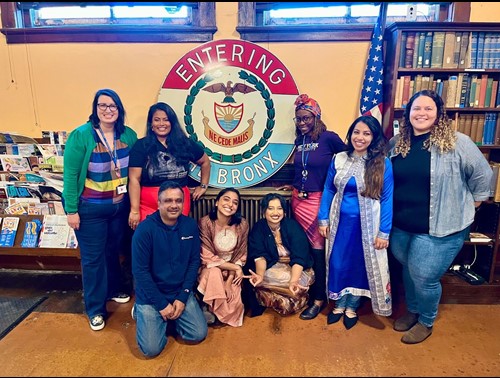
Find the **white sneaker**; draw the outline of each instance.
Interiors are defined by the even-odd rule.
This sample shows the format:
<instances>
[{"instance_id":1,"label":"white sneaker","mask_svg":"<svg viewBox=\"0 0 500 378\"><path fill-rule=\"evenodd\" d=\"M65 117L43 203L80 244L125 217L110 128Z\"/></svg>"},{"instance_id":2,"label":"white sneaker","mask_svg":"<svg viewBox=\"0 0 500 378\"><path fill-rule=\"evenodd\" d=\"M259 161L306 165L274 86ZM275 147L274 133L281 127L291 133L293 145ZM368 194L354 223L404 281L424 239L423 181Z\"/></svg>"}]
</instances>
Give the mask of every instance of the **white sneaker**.
<instances>
[{"instance_id":1,"label":"white sneaker","mask_svg":"<svg viewBox=\"0 0 500 378\"><path fill-rule=\"evenodd\" d=\"M101 330L105 327L105 323L104 319L102 315L96 315L90 319L90 326L92 330L97 331Z\"/></svg>"},{"instance_id":2,"label":"white sneaker","mask_svg":"<svg viewBox=\"0 0 500 378\"><path fill-rule=\"evenodd\" d=\"M126 303L130 301L130 296L124 293L118 293L118 294L110 298L110 300L114 301L121 304Z\"/></svg>"}]
</instances>

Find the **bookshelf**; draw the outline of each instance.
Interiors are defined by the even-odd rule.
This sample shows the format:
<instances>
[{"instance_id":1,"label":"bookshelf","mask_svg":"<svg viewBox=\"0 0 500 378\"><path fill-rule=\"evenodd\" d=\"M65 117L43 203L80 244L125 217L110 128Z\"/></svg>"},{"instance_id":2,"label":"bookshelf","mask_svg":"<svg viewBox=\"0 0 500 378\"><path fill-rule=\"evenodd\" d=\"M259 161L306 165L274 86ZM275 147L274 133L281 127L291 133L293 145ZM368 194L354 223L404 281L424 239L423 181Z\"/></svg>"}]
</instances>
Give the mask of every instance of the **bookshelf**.
<instances>
[{"instance_id":1,"label":"bookshelf","mask_svg":"<svg viewBox=\"0 0 500 378\"><path fill-rule=\"evenodd\" d=\"M480 146L500 146L500 140L500 101L500 23L457 23L445 22L423 23L400 22L389 25L385 30L386 50L386 57L384 83L384 103L383 128L387 137L391 137L395 119L401 121L406 103L413 93L423 89L434 89L440 94L445 103L448 115L453 122L455 129L470 136Z\"/></svg>"},{"instance_id":2,"label":"bookshelf","mask_svg":"<svg viewBox=\"0 0 500 378\"><path fill-rule=\"evenodd\" d=\"M456 130L468 135L479 147L485 156L492 164L500 162L500 23L468 23L436 22L422 23L398 22L387 26L385 33L385 43L384 104L383 127L386 137L392 137L394 121L402 122L405 105L412 94L424 89L432 89L439 93L443 99L448 114ZM468 240L453 263L473 264L472 269L485 278L487 284L475 287L447 273L443 279L443 295L450 304L456 299L458 303L466 303L481 290L500 284L500 261L497 257L500 249L500 201L500 189L497 197L493 194L491 199L482 204L476 215L476 219L471 227L471 231L483 232L492 238L491 242L473 243ZM464 299L469 294L469 299Z\"/></svg>"}]
</instances>

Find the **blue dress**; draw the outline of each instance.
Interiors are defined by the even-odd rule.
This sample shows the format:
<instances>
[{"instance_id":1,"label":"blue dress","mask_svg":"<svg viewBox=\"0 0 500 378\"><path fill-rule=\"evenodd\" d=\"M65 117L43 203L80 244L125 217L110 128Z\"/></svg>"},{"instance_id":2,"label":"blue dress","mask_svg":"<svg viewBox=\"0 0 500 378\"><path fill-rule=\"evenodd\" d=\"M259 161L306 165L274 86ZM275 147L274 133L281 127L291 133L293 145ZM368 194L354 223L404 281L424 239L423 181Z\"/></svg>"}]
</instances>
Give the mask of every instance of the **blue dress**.
<instances>
[{"instance_id":1,"label":"blue dress","mask_svg":"<svg viewBox=\"0 0 500 378\"><path fill-rule=\"evenodd\" d=\"M392 312L392 302L387 250L375 250L374 244L376 237L388 240L392 224L393 180L392 166L389 159L385 158L384 180L380 199L374 199L360 195L364 188L365 159L358 156L349 156L347 152L340 152L332 160L325 183L318 214L318 225L330 227L330 233L327 238L328 244L326 251L327 273L327 297L336 300L346 294L371 297L373 311L378 315L389 316Z\"/></svg>"},{"instance_id":2,"label":"blue dress","mask_svg":"<svg viewBox=\"0 0 500 378\"><path fill-rule=\"evenodd\" d=\"M328 285L328 298L335 300L343 295L348 293L360 296L370 296L362 242L360 211L356 182L354 176L352 176L345 187L341 204L340 211L339 223L336 236L329 261L329 274L327 279Z\"/></svg>"}]
</instances>

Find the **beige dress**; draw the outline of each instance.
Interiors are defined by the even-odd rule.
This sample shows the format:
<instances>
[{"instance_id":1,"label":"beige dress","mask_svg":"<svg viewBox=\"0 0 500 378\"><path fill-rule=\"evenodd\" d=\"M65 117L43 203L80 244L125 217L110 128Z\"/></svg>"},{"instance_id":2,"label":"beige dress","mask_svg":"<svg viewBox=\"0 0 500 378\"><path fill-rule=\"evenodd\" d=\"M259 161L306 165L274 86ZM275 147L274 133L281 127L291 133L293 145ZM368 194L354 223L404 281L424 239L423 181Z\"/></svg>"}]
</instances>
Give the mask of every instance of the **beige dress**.
<instances>
[{"instance_id":1,"label":"beige dress","mask_svg":"<svg viewBox=\"0 0 500 378\"><path fill-rule=\"evenodd\" d=\"M289 315L298 312L307 304L309 297L307 290L302 290L294 296L289 289L289 283L291 278L290 253L282 242L279 230L275 231L271 230L275 239L279 257L279 261L265 271L262 284L256 288L256 294L258 302L263 306L272 308L281 315ZM311 267L310 269L303 270L299 279L300 286L309 287L314 282L315 276Z\"/></svg>"},{"instance_id":2,"label":"beige dress","mask_svg":"<svg viewBox=\"0 0 500 378\"><path fill-rule=\"evenodd\" d=\"M247 257L248 223L244 218L239 225L234 225L222 228L216 222L211 220L208 215L199 220L201 244L201 267L198 282L198 290L203 296L203 300L208 306L210 311L216 315L220 322L236 327L243 325L244 308L241 295L241 285L232 284L226 290L226 282L230 272L218 267L225 262L230 262L241 266L245 264Z\"/></svg>"}]
</instances>

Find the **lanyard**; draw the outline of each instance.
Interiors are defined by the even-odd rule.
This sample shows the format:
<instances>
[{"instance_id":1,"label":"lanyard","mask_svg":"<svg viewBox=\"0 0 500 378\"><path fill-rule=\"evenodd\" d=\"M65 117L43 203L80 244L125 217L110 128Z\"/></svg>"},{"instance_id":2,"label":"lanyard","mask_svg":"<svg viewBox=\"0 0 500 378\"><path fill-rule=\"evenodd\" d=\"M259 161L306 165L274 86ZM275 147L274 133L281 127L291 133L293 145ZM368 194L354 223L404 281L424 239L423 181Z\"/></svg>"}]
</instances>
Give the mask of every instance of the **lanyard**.
<instances>
[{"instance_id":1,"label":"lanyard","mask_svg":"<svg viewBox=\"0 0 500 378\"><path fill-rule=\"evenodd\" d=\"M107 141L101 128L98 128L99 134L101 140L105 145L106 149L112 160L112 162L114 166L114 170L117 177L120 178L121 176L119 162L117 157L116 144L116 131L114 131L113 144L113 149L112 151Z\"/></svg>"},{"instance_id":2,"label":"lanyard","mask_svg":"<svg viewBox=\"0 0 500 378\"><path fill-rule=\"evenodd\" d=\"M307 151L307 153L305 153L305 144L306 136L305 134L303 138L302 151L302 169L303 167L302 174L302 191L304 188L305 183L307 180L308 173L307 168L307 163L310 152L310 150Z\"/></svg>"}]
</instances>

